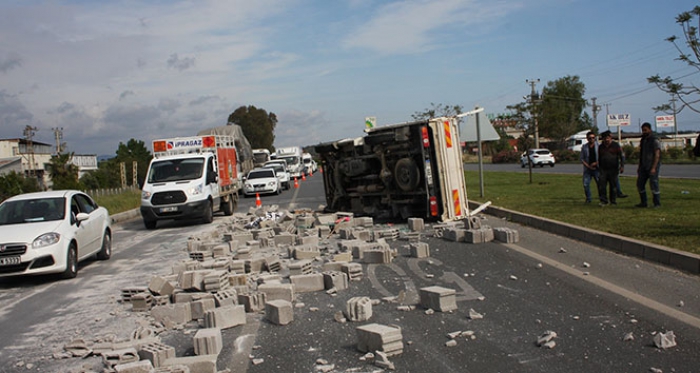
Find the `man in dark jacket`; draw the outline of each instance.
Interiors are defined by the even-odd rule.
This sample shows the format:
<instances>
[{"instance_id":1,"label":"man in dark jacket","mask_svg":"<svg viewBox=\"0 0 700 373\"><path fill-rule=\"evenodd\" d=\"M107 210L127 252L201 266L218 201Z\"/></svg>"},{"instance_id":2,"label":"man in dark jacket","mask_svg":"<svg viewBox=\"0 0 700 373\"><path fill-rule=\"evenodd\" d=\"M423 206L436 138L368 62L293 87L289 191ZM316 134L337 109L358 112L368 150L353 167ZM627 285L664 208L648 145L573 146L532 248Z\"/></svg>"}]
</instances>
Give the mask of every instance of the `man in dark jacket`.
<instances>
[{"instance_id":1,"label":"man in dark jacket","mask_svg":"<svg viewBox=\"0 0 700 373\"><path fill-rule=\"evenodd\" d=\"M602 142L599 146L599 185L600 205L604 206L610 203L615 205L618 194L618 181L619 173L624 172L624 155L619 143L612 141L612 135L610 131L606 131L601 134ZM609 199L606 194L609 186Z\"/></svg>"},{"instance_id":2,"label":"man in dark jacket","mask_svg":"<svg viewBox=\"0 0 700 373\"><path fill-rule=\"evenodd\" d=\"M587 138L587 143L583 144L580 155L580 160L583 165L583 185L585 196L585 203L591 203L591 197L590 186L591 180L594 180L598 187L598 144L596 141L596 136L593 131L589 131L586 136Z\"/></svg>"},{"instance_id":3,"label":"man in dark jacket","mask_svg":"<svg viewBox=\"0 0 700 373\"><path fill-rule=\"evenodd\" d=\"M661 148L659 140L653 135L650 123L646 122L642 124L642 138L640 142L640 157L637 175L637 186L640 197L640 203L635 207L647 207L646 183L649 181L651 191L652 191L654 207L660 207L659 171L661 162Z\"/></svg>"}]
</instances>

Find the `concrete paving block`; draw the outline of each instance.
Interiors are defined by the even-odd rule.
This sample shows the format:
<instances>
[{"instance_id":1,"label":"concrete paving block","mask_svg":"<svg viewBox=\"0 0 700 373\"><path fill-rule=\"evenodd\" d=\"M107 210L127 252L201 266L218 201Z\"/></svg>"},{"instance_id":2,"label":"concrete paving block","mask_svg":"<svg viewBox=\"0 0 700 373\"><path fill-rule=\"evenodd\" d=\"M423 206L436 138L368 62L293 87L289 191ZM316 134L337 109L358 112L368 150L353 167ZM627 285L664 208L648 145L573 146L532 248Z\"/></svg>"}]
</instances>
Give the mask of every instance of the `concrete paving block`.
<instances>
[{"instance_id":1,"label":"concrete paving block","mask_svg":"<svg viewBox=\"0 0 700 373\"><path fill-rule=\"evenodd\" d=\"M199 329L193 339L194 351L196 355L218 355L221 351L223 347L221 329L217 328L208 328L204 329Z\"/></svg>"},{"instance_id":2,"label":"concrete paving block","mask_svg":"<svg viewBox=\"0 0 700 373\"><path fill-rule=\"evenodd\" d=\"M125 364L139 361L139 357L137 351L137 349L133 347L128 347L130 348L118 349L119 350L106 351L102 353L103 363L108 367L113 367L119 364Z\"/></svg>"},{"instance_id":3,"label":"concrete paving block","mask_svg":"<svg viewBox=\"0 0 700 373\"><path fill-rule=\"evenodd\" d=\"M348 288L348 284L349 280L347 275L339 270L337 271L327 271L323 272L324 286L326 291L327 290L334 288L337 290L343 290Z\"/></svg>"},{"instance_id":4,"label":"concrete paving block","mask_svg":"<svg viewBox=\"0 0 700 373\"><path fill-rule=\"evenodd\" d=\"M313 264L311 260L305 259L304 260L300 260L292 262L288 265L289 271L290 276L293 275L309 274L313 272Z\"/></svg>"},{"instance_id":5,"label":"concrete paving block","mask_svg":"<svg viewBox=\"0 0 700 373\"><path fill-rule=\"evenodd\" d=\"M192 320L191 305L190 303L175 303L177 304L172 304L160 306L156 306L151 309L151 316L158 322L164 323L166 319L177 324L184 324Z\"/></svg>"},{"instance_id":6,"label":"concrete paving block","mask_svg":"<svg viewBox=\"0 0 700 373\"><path fill-rule=\"evenodd\" d=\"M164 362L164 367L179 366L184 366L188 368L190 373L217 373L216 360L217 362L218 355L202 355L196 356L177 357L169 359Z\"/></svg>"},{"instance_id":7,"label":"concrete paving block","mask_svg":"<svg viewBox=\"0 0 700 373\"><path fill-rule=\"evenodd\" d=\"M296 244L299 245L303 245L318 246L319 242L319 237L317 234L313 236L309 235L301 236L296 236Z\"/></svg>"},{"instance_id":8,"label":"concrete paving block","mask_svg":"<svg viewBox=\"0 0 700 373\"><path fill-rule=\"evenodd\" d=\"M342 266L344 263L340 261L329 261L331 262L326 262L324 263L322 268L323 272L334 271L341 271Z\"/></svg>"},{"instance_id":9,"label":"concrete paving block","mask_svg":"<svg viewBox=\"0 0 700 373\"><path fill-rule=\"evenodd\" d=\"M175 288L168 280L161 276L154 276L149 283L148 289L154 294L159 295L172 295Z\"/></svg>"},{"instance_id":10,"label":"concrete paving block","mask_svg":"<svg viewBox=\"0 0 700 373\"><path fill-rule=\"evenodd\" d=\"M124 302L130 302L133 295L140 293L149 292L149 289L146 287L133 287L131 288L127 288L121 289L121 300Z\"/></svg>"},{"instance_id":11,"label":"concrete paving block","mask_svg":"<svg viewBox=\"0 0 700 373\"><path fill-rule=\"evenodd\" d=\"M150 361L146 360L147 361L137 361L129 363L115 365L113 368L116 373L151 373L154 367L152 365Z\"/></svg>"},{"instance_id":12,"label":"concrete paving block","mask_svg":"<svg viewBox=\"0 0 700 373\"><path fill-rule=\"evenodd\" d=\"M358 321L366 321L370 319L372 315L372 303L369 297L353 297L346 302L346 309L345 316L348 320L357 322Z\"/></svg>"},{"instance_id":13,"label":"concrete paving block","mask_svg":"<svg viewBox=\"0 0 700 373\"><path fill-rule=\"evenodd\" d=\"M359 263L348 262L350 263L344 263L341 268L342 272L347 274L350 281L361 281L363 277L363 272L362 265Z\"/></svg>"},{"instance_id":14,"label":"concrete paving block","mask_svg":"<svg viewBox=\"0 0 700 373\"><path fill-rule=\"evenodd\" d=\"M208 298L196 300L191 302L192 318L193 320L197 320L203 318L206 311L216 308L216 302L214 298Z\"/></svg>"},{"instance_id":15,"label":"concrete paving block","mask_svg":"<svg viewBox=\"0 0 700 373\"><path fill-rule=\"evenodd\" d=\"M192 291L204 291L204 279L211 270L203 269L198 270L190 270L181 272L178 277L178 281L179 285L183 290Z\"/></svg>"},{"instance_id":16,"label":"concrete paving block","mask_svg":"<svg viewBox=\"0 0 700 373\"><path fill-rule=\"evenodd\" d=\"M215 328L226 329L247 323L246 322L245 308L241 305L236 305L230 306L221 307L206 311L203 317L205 328Z\"/></svg>"},{"instance_id":17,"label":"concrete paving block","mask_svg":"<svg viewBox=\"0 0 700 373\"><path fill-rule=\"evenodd\" d=\"M373 226L373 218L371 217L355 217L353 220L354 226L358 227L362 227L369 228Z\"/></svg>"},{"instance_id":18,"label":"concrete paving block","mask_svg":"<svg viewBox=\"0 0 700 373\"><path fill-rule=\"evenodd\" d=\"M161 343L158 342L154 343L149 343L142 346L138 349L138 354L141 360L146 360L150 361L153 367L159 367L168 359L175 357L175 348Z\"/></svg>"},{"instance_id":19,"label":"concrete paving block","mask_svg":"<svg viewBox=\"0 0 700 373\"><path fill-rule=\"evenodd\" d=\"M245 274L245 259L239 259L235 260L231 260L231 272L235 273L236 274Z\"/></svg>"},{"instance_id":20,"label":"concrete paving block","mask_svg":"<svg viewBox=\"0 0 700 373\"><path fill-rule=\"evenodd\" d=\"M409 244L410 256L416 258L421 258L430 257L430 250L428 242L413 242Z\"/></svg>"},{"instance_id":21,"label":"concrete paving block","mask_svg":"<svg viewBox=\"0 0 700 373\"><path fill-rule=\"evenodd\" d=\"M219 244L218 244L212 248L212 255L214 258L225 257L231 254L231 245L228 243L221 243Z\"/></svg>"},{"instance_id":22,"label":"concrete paving block","mask_svg":"<svg viewBox=\"0 0 700 373\"><path fill-rule=\"evenodd\" d=\"M291 302L295 301L295 292L294 285L290 283L288 284L277 284L272 283L268 284L262 284L258 286L258 291L264 293L267 301L282 299Z\"/></svg>"},{"instance_id":23,"label":"concrete paving block","mask_svg":"<svg viewBox=\"0 0 700 373\"><path fill-rule=\"evenodd\" d=\"M495 240L506 243L515 243L519 242L519 231L505 227L497 227L493 228L493 232Z\"/></svg>"},{"instance_id":24,"label":"concrete paving block","mask_svg":"<svg viewBox=\"0 0 700 373\"><path fill-rule=\"evenodd\" d=\"M272 301L268 301L265 305L265 316L267 320L277 325L286 325L292 322L294 318L293 315L293 308L292 303L285 300L274 300Z\"/></svg>"},{"instance_id":25,"label":"concrete paving block","mask_svg":"<svg viewBox=\"0 0 700 373\"><path fill-rule=\"evenodd\" d=\"M387 354L387 356L396 356L403 352L402 332L400 328L373 323L357 327L356 332L358 340L357 349L362 352L368 352L381 351Z\"/></svg>"},{"instance_id":26,"label":"concrete paving block","mask_svg":"<svg viewBox=\"0 0 700 373\"><path fill-rule=\"evenodd\" d=\"M478 229L471 229L465 231L465 236L464 240L468 243L476 244L490 242L494 240L494 234L492 228L488 226L483 226Z\"/></svg>"},{"instance_id":27,"label":"concrete paving block","mask_svg":"<svg viewBox=\"0 0 700 373\"><path fill-rule=\"evenodd\" d=\"M432 286L428 287L420 288L420 303L424 308L442 312L449 312L457 309L456 298L456 290L437 286Z\"/></svg>"},{"instance_id":28,"label":"concrete paving block","mask_svg":"<svg viewBox=\"0 0 700 373\"><path fill-rule=\"evenodd\" d=\"M285 245L293 245L296 241L296 236L290 233L286 232L281 232L283 233L278 234L274 237L274 241L276 246Z\"/></svg>"},{"instance_id":29,"label":"concrete paving block","mask_svg":"<svg viewBox=\"0 0 700 373\"><path fill-rule=\"evenodd\" d=\"M238 295L238 303L244 306L246 312L251 313L255 312L262 311L266 302L266 298L265 293L256 291Z\"/></svg>"},{"instance_id":30,"label":"concrete paving block","mask_svg":"<svg viewBox=\"0 0 700 373\"><path fill-rule=\"evenodd\" d=\"M370 249L363 252L362 259L363 263L372 264L387 264L392 262L393 256L391 251L386 249Z\"/></svg>"},{"instance_id":31,"label":"concrete paving block","mask_svg":"<svg viewBox=\"0 0 700 373\"><path fill-rule=\"evenodd\" d=\"M413 232L419 232L424 230L425 229L424 220L421 218L408 218L407 222L409 230Z\"/></svg>"},{"instance_id":32,"label":"concrete paving block","mask_svg":"<svg viewBox=\"0 0 700 373\"><path fill-rule=\"evenodd\" d=\"M272 272L280 272L282 268L281 261L280 263L279 257L275 256L272 256L265 258L264 265L264 267L267 271Z\"/></svg>"},{"instance_id":33,"label":"concrete paving block","mask_svg":"<svg viewBox=\"0 0 700 373\"><path fill-rule=\"evenodd\" d=\"M321 291L325 289L324 278L323 273L315 273L311 274L294 275L290 276L290 281L294 286L295 292L303 293L310 292Z\"/></svg>"},{"instance_id":34,"label":"concrete paving block","mask_svg":"<svg viewBox=\"0 0 700 373\"><path fill-rule=\"evenodd\" d=\"M245 246L240 248L239 248L234 256L236 260L244 260L252 258L251 254L251 250L249 246Z\"/></svg>"},{"instance_id":35,"label":"concrete paving block","mask_svg":"<svg viewBox=\"0 0 700 373\"><path fill-rule=\"evenodd\" d=\"M450 241L459 242L463 242L466 234L467 230L462 228L446 228L443 232L443 239Z\"/></svg>"},{"instance_id":36,"label":"concrete paving block","mask_svg":"<svg viewBox=\"0 0 700 373\"><path fill-rule=\"evenodd\" d=\"M132 311L137 312L146 311L150 310L154 303L153 295L149 292L141 292L143 293L138 293L132 296L131 297Z\"/></svg>"},{"instance_id":37,"label":"concrete paving block","mask_svg":"<svg viewBox=\"0 0 700 373\"><path fill-rule=\"evenodd\" d=\"M236 289L229 288L222 291L220 291L214 294L214 298L217 307L222 307L236 305L238 297Z\"/></svg>"},{"instance_id":38,"label":"concrete paving block","mask_svg":"<svg viewBox=\"0 0 700 373\"><path fill-rule=\"evenodd\" d=\"M214 270L207 274L204 278L204 289L205 291L213 293L225 290L230 286L229 279L228 281L229 272L221 270Z\"/></svg>"},{"instance_id":39,"label":"concrete paving block","mask_svg":"<svg viewBox=\"0 0 700 373\"><path fill-rule=\"evenodd\" d=\"M344 253L339 253L332 256L332 261L337 262L348 262L352 261L353 257L351 252L342 252Z\"/></svg>"},{"instance_id":40,"label":"concrete paving block","mask_svg":"<svg viewBox=\"0 0 700 373\"><path fill-rule=\"evenodd\" d=\"M313 245L303 245L299 246L293 246L289 248L292 250L292 258L299 260L310 259L314 259L321 256L320 250L317 246Z\"/></svg>"}]
</instances>

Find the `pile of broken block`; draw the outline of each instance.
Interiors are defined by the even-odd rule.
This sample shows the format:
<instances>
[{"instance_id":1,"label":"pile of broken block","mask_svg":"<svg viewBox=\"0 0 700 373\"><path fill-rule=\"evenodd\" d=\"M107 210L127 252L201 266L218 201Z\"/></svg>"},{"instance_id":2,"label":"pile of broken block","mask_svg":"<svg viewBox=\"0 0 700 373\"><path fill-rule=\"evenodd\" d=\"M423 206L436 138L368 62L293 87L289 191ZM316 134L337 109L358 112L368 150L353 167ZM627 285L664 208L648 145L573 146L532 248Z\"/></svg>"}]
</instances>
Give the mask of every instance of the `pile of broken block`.
<instances>
[{"instance_id":1,"label":"pile of broken block","mask_svg":"<svg viewBox=\"0 0 700 373\"><path fill-rule=\"evenodd\" d=\"M151 321L150 326L135 330L130 339L123 341L92 341L74 340L65 345L65 356L101 355L105 372L217 373L216 360L223 347L221 330L246 324L246 313L262 313L271 324L286 325L294 321L295 293L324 291L329 294L349 288L353 281L362 281L364 264L390 264L398 253L386 241L391 240L407 240L411 257L422 258L431 256L428 243L421 241L422 236L430 235L448 240L481 243L496 239L505 242L518 242L518 232L507 228L493 228L481 225L479 218L433 225L429 231L421 218L409 218L402 230L392 225L375 225L371 217L357 217L347 213L322 213L310 211L278 211L275 205L263 208L252 208L247 214L237 213L204 236L190 237L187 241L187 256L173 266L171 275L152 277L146 286L122 289L120 301L135 312L146 314ZM372 323L356 327L357 349L382 369L394 369L388 358L403 353L404 344L400 326ZM419 289L420 303L425 309L438 312L449 312L457 309L455 290L438 286L432 286ZM158 336L158 332L175 329L191 322L197 322L198 328L192 339L194 356L176 356L175 348L164 344ZM377 301L364 297L354 297L347 301L346 309L336 313L336 321L368 321L372 315L372 306ZM251 358L251 364L261 364L260 359Z\"/></svg>"}]
</instances>

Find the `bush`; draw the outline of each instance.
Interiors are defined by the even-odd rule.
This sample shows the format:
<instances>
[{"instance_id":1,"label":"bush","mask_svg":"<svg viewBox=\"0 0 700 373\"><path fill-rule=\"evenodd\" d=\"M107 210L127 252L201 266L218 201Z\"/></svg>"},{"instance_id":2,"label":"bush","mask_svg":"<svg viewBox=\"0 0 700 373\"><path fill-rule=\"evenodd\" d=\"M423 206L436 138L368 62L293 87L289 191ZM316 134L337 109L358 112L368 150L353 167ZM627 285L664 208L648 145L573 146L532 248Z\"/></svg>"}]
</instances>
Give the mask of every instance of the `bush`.
<instances>
[{"instance_id":1,"label":"bush","mask_svg":"<svg viewBox=\"0 0 700 373\"><path fill-rule=\"evenodd\" d=\"M516 151L509 150L505 150L498 153L492 156L492 163L516 163L520 161L521 153Z\"/></svg>"},{"instance_id":2,"label":"bush","mask_svg":"<svg viewBox=\"0 0 700 373\"><path fill-rule=\"evenodd\" d=\"M556 162L577 162L579 161L580 153L572 150L566 149L562 149L564 150L556 150L552 152L555 157Z\"/></svg>"},{"instance_id":3,"label":"bush","mask_svg":"<svg viewBox=\"0 0 700 373\"><path fill-rule=\"evenodd\" d=\"M668 158L666 159L676 160L682 158L683 158L684 152L682 148L678 147L670 147L663 152L666 153L662 155L662 158Z\"/></svg>"},{"instance_id":4,"label":"bush","mask_svg":"<svg viewBox=\"0 0 700 373\"><path fill-rule=\"evenodd\" d=\"M627 144L623 146L623 151L625 155L626 162L629 163L632 161L638 161L639 159L639 148L629 144Z\"/></svg>"}]
</instances>

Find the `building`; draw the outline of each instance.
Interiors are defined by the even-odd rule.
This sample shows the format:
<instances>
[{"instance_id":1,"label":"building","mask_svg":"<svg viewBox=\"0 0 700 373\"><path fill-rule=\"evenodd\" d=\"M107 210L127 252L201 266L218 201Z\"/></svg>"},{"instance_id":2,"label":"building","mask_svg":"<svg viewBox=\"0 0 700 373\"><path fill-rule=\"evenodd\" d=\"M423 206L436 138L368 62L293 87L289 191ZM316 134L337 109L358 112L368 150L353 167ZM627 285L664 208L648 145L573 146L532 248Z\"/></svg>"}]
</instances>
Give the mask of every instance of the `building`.
<instances>
[{"instance_id":1,"label":"building","mask_svg":"<svg viewBox=\"0 0 700 373\"><path fill-rule=\"evenodd\" d=\"M29 141L25 139L17 138L13 139L0 139L0 176L13 171L23 174L26 177L36 177L41 187L46 188L50 186L47 169L52 156L53 149L52 145L36 141Z\"/></svg>"}]
</instances>

